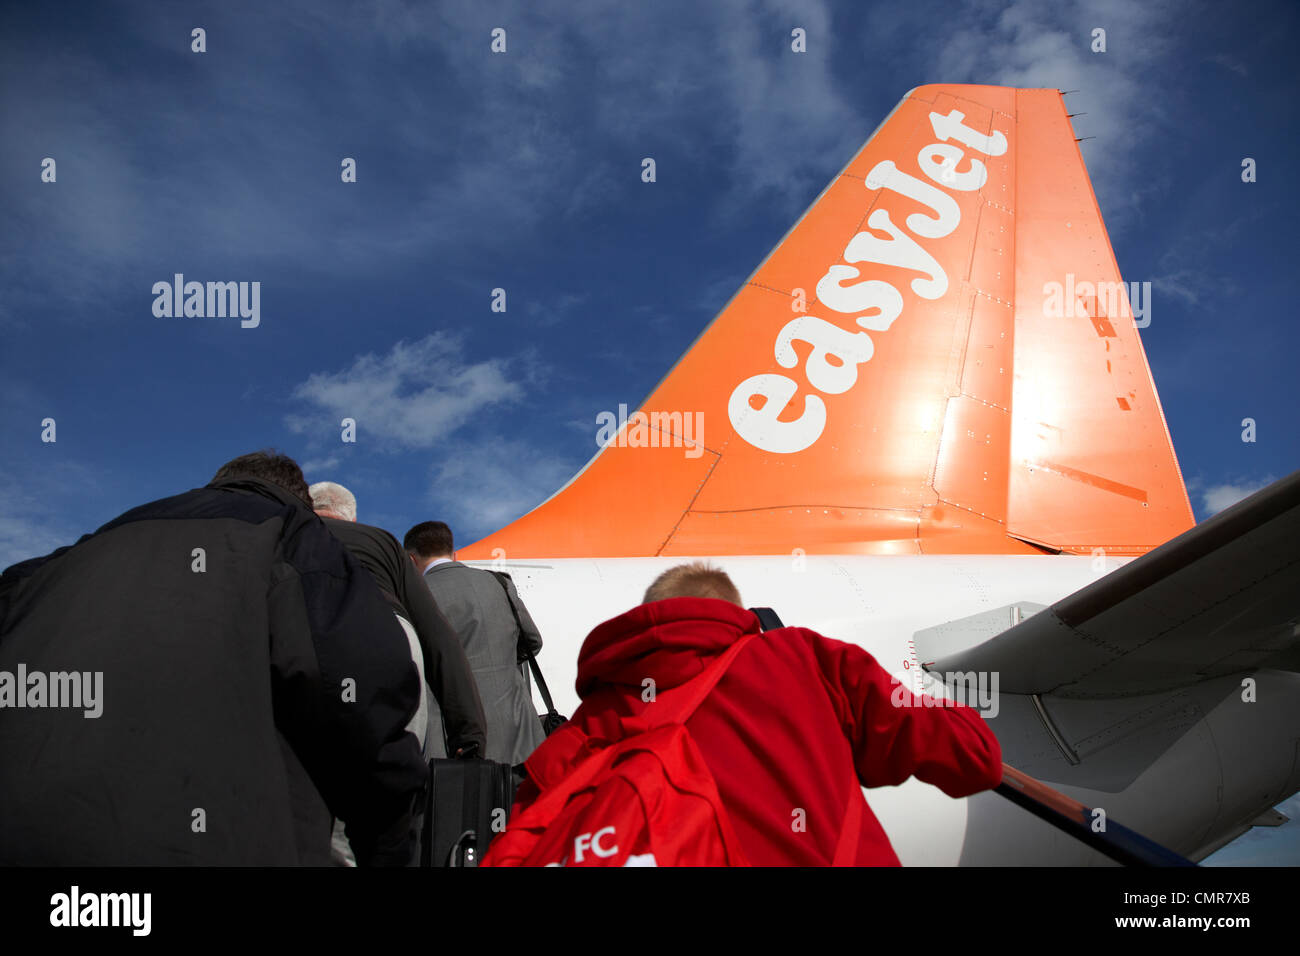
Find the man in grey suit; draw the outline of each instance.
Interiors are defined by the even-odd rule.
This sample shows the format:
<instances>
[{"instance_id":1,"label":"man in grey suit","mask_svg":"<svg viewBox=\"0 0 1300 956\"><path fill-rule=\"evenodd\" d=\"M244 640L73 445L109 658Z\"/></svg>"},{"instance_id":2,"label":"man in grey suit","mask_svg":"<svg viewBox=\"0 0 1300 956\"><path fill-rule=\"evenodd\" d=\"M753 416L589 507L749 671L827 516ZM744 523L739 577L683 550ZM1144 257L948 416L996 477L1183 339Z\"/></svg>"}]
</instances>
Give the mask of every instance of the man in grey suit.
<instances>
[{"instance_id":1,"label":"man in grey suit","mask_svg":"<svg viewBox=\"0 0 1300 956\"><path fill-rule=\"evenodd\" d=\"M477 683L487 722L486 758L512 764L522 763L544 739L543 725L533 704L526 658L539 652L542 645L541 635L508 576L498 577L490 571L473 568L456 561L452 531L444 522L429 521L416 525L407 532L403 544L438 605L459 636Z\"/></svg>"}]
</instances>

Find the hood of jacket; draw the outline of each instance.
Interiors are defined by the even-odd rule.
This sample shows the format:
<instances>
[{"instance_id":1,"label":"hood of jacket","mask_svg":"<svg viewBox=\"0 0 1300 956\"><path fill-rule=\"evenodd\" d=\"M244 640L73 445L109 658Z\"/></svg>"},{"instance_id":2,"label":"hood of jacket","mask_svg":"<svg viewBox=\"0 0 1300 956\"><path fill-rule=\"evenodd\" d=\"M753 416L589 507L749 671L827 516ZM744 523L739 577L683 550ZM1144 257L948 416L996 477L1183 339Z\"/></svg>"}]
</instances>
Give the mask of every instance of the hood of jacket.
<instances>
[{"instance_id":1,"label":"hood of jacket","mask_svg":"<svg viewBox=\"0 0 1300 956\"><path fill-rule=\"evenodd\" d=\"M756 633L761 629L757 618L752 612L720 599L680 597L643 604L596 627L586 638L579 656L576 689L582 699L602 689L613 688L640 696L647 678L654 680L657 693L680 685L699 674L717 656L745 633Z\"/></svg>"},{"instance_id":2,"label":"hood of jacket","mask_svg":"<svg viewBox=\"0 0 1300 956\"><path fill-rule=\"evenodd\" d=\"M250 476L240 476L212 481L205 487L213 489L238 491L258 494L275 500L286 505L292 505L312 511L310 504L278 485L266 480Z\"/></svg>"},{"instance_id":3,"label":"hood of jacket","mask_svg":"<svg viewBox=\"0 0 1300 956\"><path fill-rule=\"evenodd\" d=\"M625 736L625 721L632 711L640 710L645 679L653 679L656 693L682 685L703 671L720 653L745 634L762 630L755 614L723 600L703 598L672 598L639 606L596 627L586 638L578 659L577 693L584 701L585 718L569 720L548 737L526 761L531 784L543 789L557 784L573 768L602 747Z\"/></svg>"}]
</instances>

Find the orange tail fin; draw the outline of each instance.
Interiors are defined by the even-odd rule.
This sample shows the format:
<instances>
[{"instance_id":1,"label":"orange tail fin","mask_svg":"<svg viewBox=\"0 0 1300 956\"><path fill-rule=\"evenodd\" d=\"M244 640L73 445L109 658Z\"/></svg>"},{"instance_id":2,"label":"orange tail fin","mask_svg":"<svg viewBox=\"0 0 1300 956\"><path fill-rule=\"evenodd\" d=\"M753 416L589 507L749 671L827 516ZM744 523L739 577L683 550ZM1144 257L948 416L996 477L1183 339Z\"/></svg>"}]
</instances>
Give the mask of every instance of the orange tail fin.
<instances>
[{"instance_id":1,"label":"orange tail fin","mask_svg":"<svg viewBox=\"0 0 1300 956\"><path fill-rule=\"evenodd\" d=\"M1076 142L1058 91L940 85L910 92L633 415L606 426L606 445L562 491L512 524L461 552L467 558L575 557L818 553L1037 553L1048 551L1142 553L1191 526L1192 513L1134 319Z\"/></svg>"}]
</instances>

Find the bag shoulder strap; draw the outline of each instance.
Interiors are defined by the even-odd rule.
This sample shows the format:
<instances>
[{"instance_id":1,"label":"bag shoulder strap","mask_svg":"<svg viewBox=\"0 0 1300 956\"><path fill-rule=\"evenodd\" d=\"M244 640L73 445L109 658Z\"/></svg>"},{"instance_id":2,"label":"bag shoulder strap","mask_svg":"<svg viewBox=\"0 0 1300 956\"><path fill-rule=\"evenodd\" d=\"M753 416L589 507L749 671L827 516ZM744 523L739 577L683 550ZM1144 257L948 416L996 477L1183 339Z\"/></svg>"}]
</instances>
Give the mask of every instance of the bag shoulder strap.
<instances>
[{"instance_id":1,"label":"bag shoulder strap","mask_svg":"<svg viewBox=\"0 0 1300 956\"><path fill-rule=\"evenodd\" d=\"M698 675L686 683L670 691L656 704L643 711L641 718L649 728L685 722L703 702L723 676L734 659L757 634L745 634L730 646Z\"/></svg>"},{"instance_id":2,"label":"bag shoulder strap","mask_svg":"<svg viewBox=\"0 0 1300 956\"><path fill-rule=\"evenodd\" d=\"M748 609L758 618L761 627L763 631L768 631L783 628L784 625L776 611L768 607L756 607Z\"/></svg>"},{"instance_id":3,"label":"bag shoulder strap","mask_svg":"<svg viewBox=\"0 0 1300 956\"><path fill-rule=\"evenodd\" d=\"M572 795L587 786L603 772L615 759L641 743L641 736L671 725L683 723L698 707L721 678L732 661L755 634L746 634L734 643L702 672L691 680L656 699L641 716L623 721L627 735L589 753L572 766L563 778L544 788L541 794L520 819L521 825L530 825L533 819L550 820ZM584 748L575 745L574 756Z\"/></svg>"},{"instance_id":4,"label":"bag shoulder strap","mask_svg":"<svg viewBox=\"0 0 1300 956\"><path fill-rule=\"evenodd\" d=\"M487 571L495 578L505 594L507 601L521 635L523 628L518 612L510 595L508 583L509 576L503 572L492 571Z\"/></svg>"},{"instance_id":5,"label":"bag shoulder strap","mask_svg":"<svg viewBox=\"0 0 1300 956\"><path fill-rule=\"evenodd\" d=\"M831 865L836 867L855 866L861 828L862 814L865 803L855 772L851 777L853 788L849 794L849 802Z\"/></svg>"},{"instance_id":6,"label":"bag shoulder strap","mask_svg":"<svg viewBox=\"0 0 1300 956\"><path fill-rule=\"evenodd\" d=\"M558 714L553 703L548 687L537 662L535 654L528 652L527 659L532 675L546 706L548 714ZM505 593L507 603L515 619L519 634L522 635L523 627L518 611L510 594L508 584L508 576L502 572L488 571L495 577Z\"/></svg>"}]
</instances>

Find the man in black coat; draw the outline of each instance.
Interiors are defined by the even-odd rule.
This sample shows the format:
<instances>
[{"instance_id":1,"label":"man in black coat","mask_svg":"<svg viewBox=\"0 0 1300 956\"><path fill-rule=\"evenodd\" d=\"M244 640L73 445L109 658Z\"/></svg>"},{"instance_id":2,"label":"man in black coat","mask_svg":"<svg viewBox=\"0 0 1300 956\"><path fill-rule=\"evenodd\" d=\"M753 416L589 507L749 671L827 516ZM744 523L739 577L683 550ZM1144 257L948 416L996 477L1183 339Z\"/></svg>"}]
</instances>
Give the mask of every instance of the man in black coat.
<instances>
[{"instance_id":1,"label":"man in black coat","mask_svg":"<svg viewBox=\"0 0 1300 956\"><path fill-rule=\"evenodd\" d=\"M406 865L412 857L411 814L428 775L416 738L405 729L417 705L419 686L406 638L370 576L313 514L305 480L293 459L260 451L224 465L208 486L132 509L70 547L9 567L0 583L0 864L328 865L331 815L346 821L349 839L362 865ZM69 699L74 674L99 697L92 709Z\"/></svg>"},{"instance_id":2,"label":"man in black coat","mask_svg":"<svg viewBox=\"0 0 1300 956\"><path fill-rule=\"evenodd\" d=\"M409 728L420 737L427 757L483 755L486 750L486 720L475 678L458 635L439 608L397 539L385 529L357 522L357 500L350 490L335 482L325 481L312 484L309 489L313 506L329 530L370 573L394 612L410 625L418 644L415 657L438 706L430 708L422 701L416 727Z\"/></svg>"}]
</instances>

